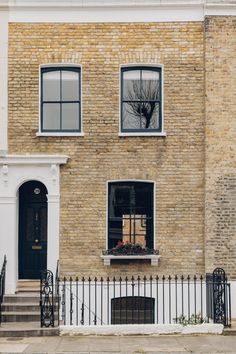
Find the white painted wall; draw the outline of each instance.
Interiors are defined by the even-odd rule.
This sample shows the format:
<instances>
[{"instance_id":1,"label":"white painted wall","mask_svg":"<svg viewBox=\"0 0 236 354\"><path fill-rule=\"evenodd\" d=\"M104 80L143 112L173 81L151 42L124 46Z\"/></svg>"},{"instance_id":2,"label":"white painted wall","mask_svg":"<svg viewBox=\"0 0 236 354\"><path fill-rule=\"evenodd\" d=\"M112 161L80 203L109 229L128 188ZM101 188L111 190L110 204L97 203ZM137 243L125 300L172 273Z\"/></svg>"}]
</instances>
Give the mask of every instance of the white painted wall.
<instances>
[{"instance_id":1,"label":"white painted wall","mask_svg":"<svg viewBox=\"0 0 236 354\"><path fill-rule=\"evenodd\" d=\"M4 156L7 152L7 131L8 109L8 15L9 17L8 9L0 7L0 156Z\"/></svg>"},{"instance_id":2,"label":"white painted wall","mask_svg":"<svg viewBox=\"0 0 236 354\"><path fill-rule=\"evenodd\" d=\"M231 286L231 310L232 312L231 311L232 318L236 320L236 300L235 302L236 296L236 281L231 281L229 282Z\"/></svg>"},{"instance_id":3,"label":"white painted wall","mask_svg":"<svg viewBox=\"0 0 236 354\"><path fill-rule=\"evenodd\" d=\"M7 259L6 288L6 293L11 294L15 292L16 288L16 284L18 277L18 191L20 186L27 181L32 180L37 180L43 183L46 187L48 191L48 242L47 267L55 273L57 261L59 257L59 222L60 200L60 169L59 165L66 163L68 156L41 156L8 156L0 158L0 223L1 227L0 236L0 264L2 264L4 255L6 255Z\"/></svg>"}]
</instances>

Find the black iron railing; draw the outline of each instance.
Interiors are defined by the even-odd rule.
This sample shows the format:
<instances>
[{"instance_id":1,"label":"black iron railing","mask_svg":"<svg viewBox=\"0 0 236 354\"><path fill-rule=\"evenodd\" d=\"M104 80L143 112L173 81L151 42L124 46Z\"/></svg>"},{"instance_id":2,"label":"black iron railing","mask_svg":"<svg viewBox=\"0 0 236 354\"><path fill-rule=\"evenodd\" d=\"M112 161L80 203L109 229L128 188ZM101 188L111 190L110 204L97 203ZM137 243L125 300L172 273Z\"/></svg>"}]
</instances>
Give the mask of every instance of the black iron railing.
<instances>
[{"instance_id":1,"label":"black iron railing","mask_svg":"<svg viewBox=\"0 0 236 354\"><path fill-rule=\"evenodd\" d=\"M7 262L6 257L6 255L4 255L4 259L0 275L0 325L2 321L2 306L3 298L5 294L5 283L6 267Z\"/></svg>"},{"instance_id":2,"label":"black iron railing","mask_svg":"<svg viewBox=\"0 0 236 354\"><path fill-rule=\"evenodd\" d=\"M222 323L225 327L229 327L231 324L231 288L226 276L225 271L221 268L216 268L212 274L206 274L207 304L207 313L208 317L212 319L214 323Z\"/></svg>"},{"instance_id":3,"label":"black iron railing","mask_svg":"<svg viewBox=\"0 0 236 354\"><path fill-rule=\"evenodd\" d=\"M55 282L53 274L50 270L45 270L41 272L40 289L40 303L41 323L41 327L54 327L56 323L59 327L59 320L60 322L59 315L60 298L59 285L59 259L57 265L55 276Z\"/></svg>"},{"instance_id":4,"label":"black iron railing","mask_svg":"<svg viewBox=\"0 0 236 354\"><path fill-rule=\"evenodd\" d=\"M183 323L181 324L210 322L221 323L225 326L230 326L231 318L231 312L230 285L225 277L219 284L219 279L196 276L191 277L177 276L160 277L158 276L129 277L85 278L71 277L67 278L57 279L58 285L58 293L57 297L60 304L60 311L59 318L62 324L79 326L90 325L131 324L151 323L160 324ZM221 316L216 317L214 314L219 313L219 304L222 311ZM209 311L210 308L214 310Z\"/></svg>"},{"instance_id":5,"label":"black iron railing","mask_svg":"<svg viewBox=\"0 0 236 354\"><path fill-rule=\"evenodd\" d=\"M41 323L41 327L54 327L54 300L55 302L54 295L54 286L53 273L49 270L44 270L46 271L42 271L41 275L40 288L40 303Z\"/></svg>"},{"instance_id":6,"label":"black iron railing","mask_svg":"<svg viewBox=\"0 0 236 354\"><path fill-rule=\"evenodd\" d=\"M60 264L58 259L57 261L57 265L55 279L55 291L56 295L55 298L55 302L54 315L55 315L57 319L58 325L59 327L60 320L59 316L60 308L60 297L59 288L59 284L60 278L59 280L60 268Z\"/></svg>"},{"instance_id":7,"label":"black iron railing","mask_svg":"<svg viewBox=\"0 0 236 354\"><path fill-rule=\"evenodd\" d=\"M65 278L61 279L59 284L62 301L61 304L61 319L65 325L90 325L95 324L105 325L123 323L147 323L146 319L147 315L147 307L149 306L149 312L148 317L153 319L151 323L175 323L185 316L188 320L193 315L197 322L200 316L200 322L204 321L206 311L204 304L204 299L205 283L202 277L197 278L196 276L191 279L190 276L184 277L167 277L163 276L149 277L145 277L105 278L96 278L81 279ZM148 305L152 298L152 308Z\"/></svg>"}]
</instances>

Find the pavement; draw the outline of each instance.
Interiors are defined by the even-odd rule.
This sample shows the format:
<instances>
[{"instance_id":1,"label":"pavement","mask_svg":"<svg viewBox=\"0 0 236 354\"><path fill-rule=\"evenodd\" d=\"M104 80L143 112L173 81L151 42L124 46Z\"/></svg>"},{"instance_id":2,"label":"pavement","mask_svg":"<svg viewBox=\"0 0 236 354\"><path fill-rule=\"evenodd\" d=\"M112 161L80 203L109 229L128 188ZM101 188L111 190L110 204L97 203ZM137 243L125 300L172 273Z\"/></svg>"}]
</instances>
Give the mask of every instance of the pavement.
<instances>
[{"instance_id":1,"label":"pavement","mask_svg":"<svg viewBox=\"0 0 236 354\"><path fill-rule=\"evenodd\" d=\"M104 353L109 354L137 354L166 353L180 354L187 353L236 353L236 336L208 335L201 335L197 336L189 335L161 335L156 337L152 336L81 336L73 337L65 336L61 337L57 336L53 337L30 337L26 338L16 337L0 338L0 353L67 353L88 354L92 353L100 354Z\"/></svg>"}]
</instances>

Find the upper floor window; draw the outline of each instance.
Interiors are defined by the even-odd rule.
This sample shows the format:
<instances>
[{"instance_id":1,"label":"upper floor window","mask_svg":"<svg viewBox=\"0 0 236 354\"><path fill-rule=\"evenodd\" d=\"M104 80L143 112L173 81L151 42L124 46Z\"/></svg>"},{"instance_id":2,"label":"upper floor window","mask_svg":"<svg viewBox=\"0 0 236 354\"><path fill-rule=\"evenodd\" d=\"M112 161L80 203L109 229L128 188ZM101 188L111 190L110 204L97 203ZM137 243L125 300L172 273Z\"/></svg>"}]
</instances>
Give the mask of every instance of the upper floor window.
<instances>
[{"instance_id":1,"label":"upper floor window","mask_svg":"<svg viewBox=\"0 0 236 354\"><path fill-rule=\"evenodd\" d=\"M139 66L133 66L129 67L125 67L121 69L121 132L128 133L143 133L162 132L162 90L161 67Z\"/></svg>"},{"instance_id":2,"label":"upper floor window","mask_svg":"<svg viewBox=\"0 0 236 354\"><path fill-rule=\"evenodd\" d=\"M79 67L60 67L46 67L41 69L41 132L63 132L67 133L72 132L81 132L81 71Z\"/></svg>"}]
</instances>

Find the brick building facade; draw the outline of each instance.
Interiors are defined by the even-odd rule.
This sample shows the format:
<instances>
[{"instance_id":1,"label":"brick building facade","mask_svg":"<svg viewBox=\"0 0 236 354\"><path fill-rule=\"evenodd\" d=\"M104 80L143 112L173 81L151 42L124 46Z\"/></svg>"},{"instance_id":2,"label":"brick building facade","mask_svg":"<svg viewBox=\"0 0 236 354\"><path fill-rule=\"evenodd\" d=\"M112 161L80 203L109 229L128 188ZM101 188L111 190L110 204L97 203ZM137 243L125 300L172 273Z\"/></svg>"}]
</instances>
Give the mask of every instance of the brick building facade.
<instances>
[{"instance_id":1,"label":"brick building facade","mask_svg":"<svg viewBox=\"0 0 236 354\"><path fill-rule=\"evenodd\" d=\"M6 50L3 62L9 73L1 85L2 136L8 136L1 144L0 204L3 229L2 237L10 242L2 252L11 260L10 269L9 291L14 291L21 259L25 257L26 247L20 246L21 228L30 234L33 227L22 224L21 204L22 186L29 181L38 181L46 187L47 207L46 227L47 231L46 266L55 271L56 259L60 260L61 275L70 275L163 274L203 274L211 271L217 266L223 266L232 279L236 277L235 266L236 228L234 191L236 187L234 153L235 71L236 6L225 2L223 8L216 2L178 2L172 5L142 1L135 5L105 4L95 1L98 7L73 2L70 7L59 1L56 6L51 0L51 7L29 3L24 11L19 0L18 6L1 5L2 19L6 22L0 45ZM109 232L114 233L110 209L125 192L111 199L112 184L116 184L137 197L145 183L152 185L151 219L152 239L151 248L159 250L159 256L151 264L150 259L108 260L100 255L109 247ZM150 75L151 70L158 72L160 97L155 102L159 108L161 126L156 129L123 129L122 110L130 99L122 99L125 89L123 68L135 70L142 75ZM66 68L75 72L75 67L80 78L80 97L71 103L80 107L80 126L72 132L59 128L55 131L44 129L47 104L55 110L60 106L60 124L63 124L63 76ZM43 98L46 73L55 73L58 68L61 76L60 102ZM122 232L131 232L125 220L119 221L116 240L122 241ZM122 218L132 215L146 215L144 210L130 213L123 207ZM41 247L34 237L32 248ZM3 96L8 80L8 95Z\"/></svg>"}]
</instances>

